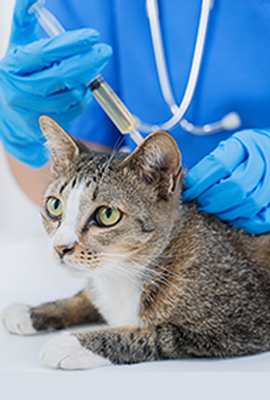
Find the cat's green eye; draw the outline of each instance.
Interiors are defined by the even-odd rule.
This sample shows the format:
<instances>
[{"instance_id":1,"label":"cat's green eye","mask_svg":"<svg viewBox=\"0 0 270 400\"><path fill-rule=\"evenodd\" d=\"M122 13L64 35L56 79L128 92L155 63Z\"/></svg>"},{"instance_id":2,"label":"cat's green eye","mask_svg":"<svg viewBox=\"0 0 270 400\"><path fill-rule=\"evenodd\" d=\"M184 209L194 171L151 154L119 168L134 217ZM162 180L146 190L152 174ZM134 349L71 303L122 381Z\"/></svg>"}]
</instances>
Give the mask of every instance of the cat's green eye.
<instances>
[{"instance_id":1,"label":"cat's green eye","mask_svg":"<svg viewBox=\"0 0 270 400\"><path fill-rule=\"evenodd\" d=\"M54 197L50 197L47 202L46 206L47 210L47 212L49 215L51 217L55 219L60 219L62 215L63 211L63 209L62 202L58 199Z\"/></svg>"},{"instance_id":2,"label":"cat's green eye","mask_svg":"<svg viewBox=\"0 0 270 400\"><path fill-rule=\"evenodd\" d=\"M117 209L109 207L104 206L100 208L97 215L98 222L102 225L106 227L109 227L115 225L120 220L122 215L120 211Z\"/></svg>"}]
</instances>

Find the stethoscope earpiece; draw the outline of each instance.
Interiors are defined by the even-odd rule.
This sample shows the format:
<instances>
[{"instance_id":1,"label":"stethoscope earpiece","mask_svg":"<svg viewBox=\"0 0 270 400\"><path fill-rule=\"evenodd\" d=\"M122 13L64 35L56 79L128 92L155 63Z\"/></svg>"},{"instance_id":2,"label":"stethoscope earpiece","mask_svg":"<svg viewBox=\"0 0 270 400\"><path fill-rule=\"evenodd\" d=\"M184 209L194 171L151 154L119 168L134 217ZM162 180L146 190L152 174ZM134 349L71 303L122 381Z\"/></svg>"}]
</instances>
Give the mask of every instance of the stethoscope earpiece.
<instances>
[{"instance_id":1,"label":"stethoscope earpiece","mask_svg":"<svg viewBox=\"0 0 270 400\"><path fill-rule=\"evenodd\" d=\"M214 123L204 125L203 127L196 126L185 119L182 119L179 124L182 128L190 133L198 135L209 135L225 130L229 131L231 130L235 130L241 126L242 122L240 117L238 113L234 112L230 112L221 119L221 120Z\"/></svg>"}]
</instances>

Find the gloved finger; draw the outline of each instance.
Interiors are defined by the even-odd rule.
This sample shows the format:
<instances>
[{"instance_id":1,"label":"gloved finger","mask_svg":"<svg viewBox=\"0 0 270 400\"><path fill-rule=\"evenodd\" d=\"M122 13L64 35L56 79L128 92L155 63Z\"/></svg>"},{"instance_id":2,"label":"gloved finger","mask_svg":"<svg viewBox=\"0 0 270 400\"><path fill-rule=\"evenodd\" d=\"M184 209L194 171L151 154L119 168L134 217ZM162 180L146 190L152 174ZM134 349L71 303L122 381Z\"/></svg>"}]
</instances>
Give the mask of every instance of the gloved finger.
<instances>
[{"instance_id":1,"label":"gloved finger","mask_svg":"<svg viewBox=\"0 0 270 400\"><path fill-rule=\"evenodd\" d=\"M260 137L256 139L256 144L252 138L246 138L246 144L244 145L246 152L246 159L233 171L231 175L222 179L216 184L199 196L196 201L202 211L209 213L215 213L213 214L223 213L223 216L228 215L227 213L233 212L237 206L243 203L243 201L246 197L247 193L254 191L258 184L261 180L265 172L265 164L263 158L258 153L257 144ZM223 219L232 219L224 217ZM228 152L228 157L231 155Z\"/></svg>"},{"instance_id":2,"label":"gloved finger","mask_svg":"<svg viewBox=\"0 0 270 400\"><path fill-rule=\"evenodd\" d=\"M29 8L38 0L17 0L15 5L10 40L10 49L19 44L26 44L31 43L39 38L38 27L38 22L34 14L29 14L28 12Z\"/></svg>"},{"instance_id":3,"label":"gloved finger","mask_svg":"<svg viewBox=\"0 0 270 400\"><path fill-rule=\"evenodd\" d=\"M16 148L21 148L27 146L28 143L33 142L44 143L45 141L44 136L41 131L39 127L38 118L38 113L34 113L30 115L28 111L21 109L20 112L16 115L16 119L14 119L14 111L13 114L10 110L6 110L9 117L5 122L5 125L11 134L4 137L4 143L10 143L11 147L15 143L17 144ZM25 125L25 129L20 128ZM31 128L28 127L31 126Z\"/></svg>"},{"instance_id":4,"label":"gloved finger","mask_svg":"<svg viewBox=\"0 0 270 400\"><path fill-rule=\"evenodd\" d=\"M31 128L25 127L23 118L18 115L15 125L9 120L5 120L5 124L8 130L14 134L8 136L4 136L2 142L6 151L14 157L22 162L27 164L34 168L38 168L44 165L48 161L49 157L49 153L45 145L45 138L42 132L39 127L38 122ZM16 146L13 144L16 143ZM14 128L16 129L14 132Z\"/></svg>"},{"instance_id":5,"label":"gloved finger","mask_svg":"<svg viewBox=\"0 0 270 400\"><path fill-rule=\"evenodd\" d=\"M233 137L220 143L218 147L210 154L203 159L189 171L185 178L185 189L183 193L183 201L190 201L201 195L205 191L222 179L230 175L241 162L245 159L246 155L245 149L239 141Z\"/></svg>"},{"instance_id":6,"label":"gloved finger","mask_svg":"<svg viewBox=\"0 0 270 400\"><path fill-rule=\"evenodd\" d=\"M63 59L69 58L91 50L94 44L98 42L99 38L99 34L96 30L90 29L78 29L80 30L69 31L51 38L41 39L33 43L31 43L26 46L19 46L13 49L13 52L7 56L5 62L8 67L10 73L18 75L32 74L33 73L49 67L54 63L59 62Z\"/></svg>"},{"instance_id":7,"label":"gloved finger","mask_svg":"<svg viewBox=\"0 0 270 400\"><path fill-rule=\"evenodd\" d=\"M58 64L54 64L51 68L46 69L30 75L21 76L15 75L6 75L6 79L10 80L13 86L16 86L20 91L37 95L48 96L65 90L74 88L82 85L94 78L108 62L112 52L111 47L103 44L98 44L93 46L90 51L70 58L61 60Z\"/></svg>"},{"instance_id":8,"label":"gloved finger","mask_svg":"<svg viewBox=\"0 0 270 400\"><path fill-rule=\"evenodd\" d=\"M244 229L247 233L257 235L265 233L270 231L270 206L266 207L259 213L254 217L250 219L248 218L239 218L229 223L231 225L235 226L240 229Z\"/></svg>"},{"instance_id":9,"label":"gloved finger","mask_svg":"<svg viewBox=\"0 0 270 400\"><path fill-rule=\"evenodd\" d=\"M233 220L239 217L247 218L251 219L257 214L265 207L269 204L270 194L269 181L270 183L270 145L269 136L264 136L263 134L259 134L256 138L256 144L258 145L260 156L256 158L256 161L254 160L253 164L259 163L263 162L263 168L261 174L261 178L255 188L251 191L247 191L246 195L242 201L239 198L239 205L227 211L217 215L220 219L227 220ZM247 177L242 179L246 182ZM257 156L254 154L254 158Z\"/></svg>"},{"instance_id":10,"label":"gloved finger","mask_svg":"<svg viewBox=\"0 0 270 400\"><path fill-rule=\"evenodd\" d=\"M83 101L72 106L64 113L60 114L56 111L55 113L48 113L48 116L52 118L54 120L60 125L64 128L67 129L70 125L70 121L73 121L81 115L85 110L89 104L89 95L91 98L91 94L89 92L89 94Z\"/></svg>"},{"instance_id":11,"label":"gloved finger","mask_svg":"<svg viewBox=\"0 0 270 400\"><path fill-rule=\"evenodd\" d=\"M27 96L19 95L13 90L5 91L7 92L6 101L9 106L13 109L17 109L18 113L22 109L31 111L32 113L34 109L36 113L49 113L53 111L57 110L57 113L64 113L72 107L86 100L88 105L92 99L92 93L83 85L73 89L57 93L47 97L45 102L44 97L37 95L31 94L27 94Z\"/></svg>"}]
</instances>

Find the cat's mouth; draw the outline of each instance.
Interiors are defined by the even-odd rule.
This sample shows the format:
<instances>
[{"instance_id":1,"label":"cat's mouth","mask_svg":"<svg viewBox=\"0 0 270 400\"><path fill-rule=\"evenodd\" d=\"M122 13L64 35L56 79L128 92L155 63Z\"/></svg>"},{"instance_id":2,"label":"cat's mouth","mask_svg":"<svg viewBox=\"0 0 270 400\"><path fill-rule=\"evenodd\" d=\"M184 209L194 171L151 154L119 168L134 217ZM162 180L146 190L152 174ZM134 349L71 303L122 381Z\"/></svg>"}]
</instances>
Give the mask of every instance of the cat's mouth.
<instances>
[{"instance_id":1,"label":"cat's mouth","mask_svg":"<svg viewBox=\"0 0 270 400\"><path fill-rule=\"evenodd\" d=\"M84 265L72 263L67 260L61 259L63 260L58 260L61 266L66 270L73 275L79 276L84 276L87 274L89 274L89 269L87 269Z\"/></svg>"},{"instance_id":2,"label":"cat's mouth","mask_svg":"<svg viewBox=\"0 0 270 400\"><path fill-rule=\"evenodd\" d=\"M85 273L89 270L82 264L75 263L71 261L70 262L66 256L62 257L59 257L59 253L58 255L56 251L53 251L53 257L56 261L59 264L64 268L71 272L76 273L76 272Z\"/></svg>"}]
</instances>

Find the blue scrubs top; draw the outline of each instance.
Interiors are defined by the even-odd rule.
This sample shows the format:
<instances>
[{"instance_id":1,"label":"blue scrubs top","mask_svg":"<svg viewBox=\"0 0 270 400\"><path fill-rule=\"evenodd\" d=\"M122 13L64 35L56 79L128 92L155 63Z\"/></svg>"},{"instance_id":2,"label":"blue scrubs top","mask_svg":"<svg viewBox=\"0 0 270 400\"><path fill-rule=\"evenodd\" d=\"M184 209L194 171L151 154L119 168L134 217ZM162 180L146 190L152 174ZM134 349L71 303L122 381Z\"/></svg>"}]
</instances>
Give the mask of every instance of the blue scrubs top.
<instances>
[{"instance_id":1,"label":"blue scrubs top","mask_svg":"<svg viewBox=\"0 0 270 400\"><path fill-rule=\"evenodd\" d=\"M211 11L205 49L197 87L191 104L185 116L192 123L199 126L219 120L226 114L232 111L238 112L242 120L241 129L270 127L270 0L215 0L214 7ZM170 118L171 114L162 96L158 81L146 8L145 0L47 0L46 5L58 18L68 30L87 26L96 29L100 32L100 41L110 44L114 51L114 56L102 73L105 78L132 112L144 121L152 123L162 123ZM185 90L191 65L201 9L201 0L159 0L160 18L167 63L175 97L179 105ZM122 138L98 104L94 100L85 113L71 126L70 133L82 139L113 146ZM230 136L232 132L225 131L209 136L198 136L185 132L179 126L170 130L178 144L182 154L184 167L190 168L216 147L220 141ZM134 146L131 140L128 145Z\"/></svg>"}]
</instances>

